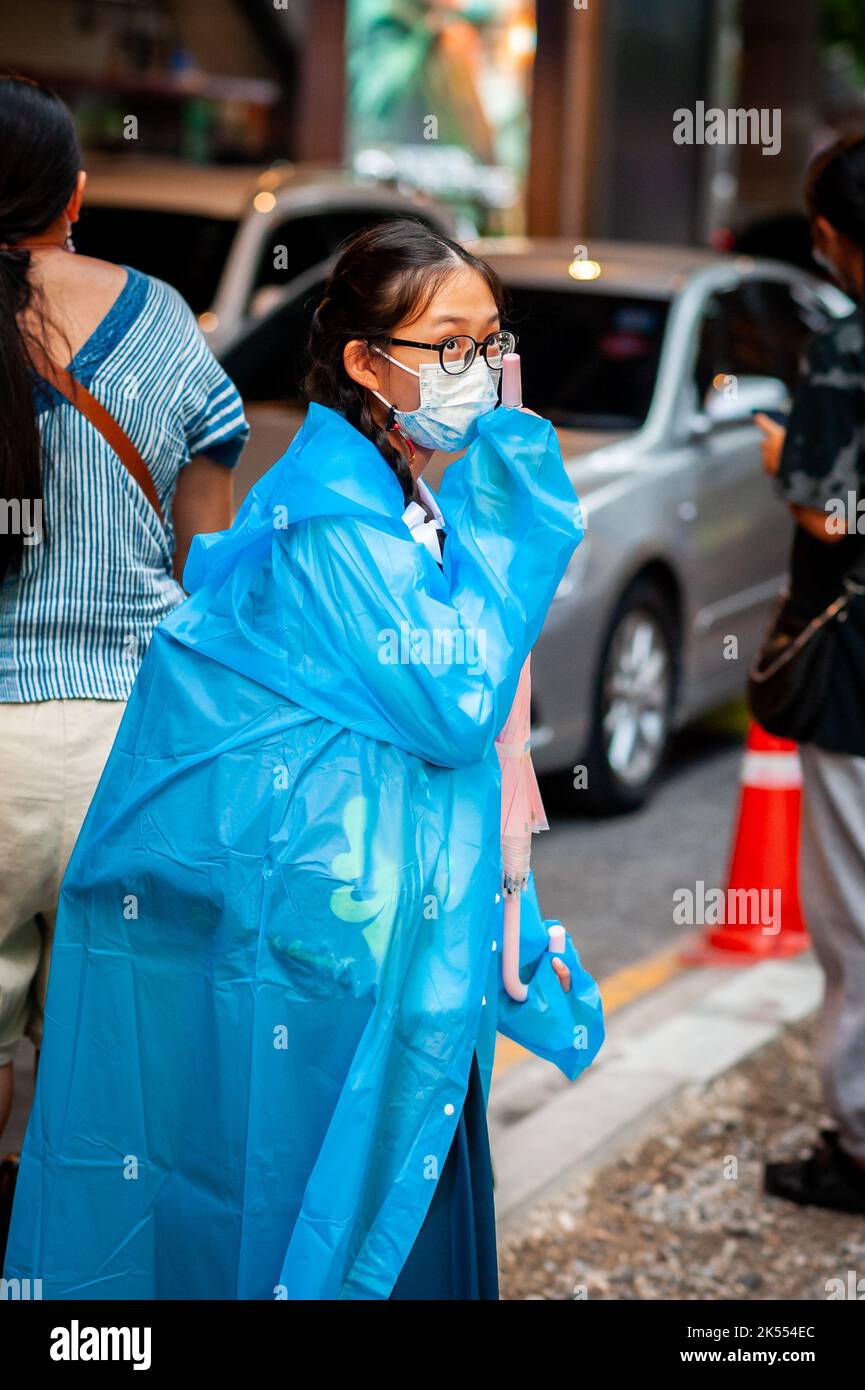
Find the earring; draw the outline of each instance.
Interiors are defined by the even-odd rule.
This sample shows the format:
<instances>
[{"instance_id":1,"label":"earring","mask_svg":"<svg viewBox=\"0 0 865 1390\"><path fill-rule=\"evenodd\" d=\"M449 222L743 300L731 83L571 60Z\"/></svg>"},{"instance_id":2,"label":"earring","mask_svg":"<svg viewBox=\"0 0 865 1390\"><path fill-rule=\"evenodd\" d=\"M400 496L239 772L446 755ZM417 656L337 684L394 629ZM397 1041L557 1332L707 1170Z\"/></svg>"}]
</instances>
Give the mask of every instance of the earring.
<instances>
[{"instance_id":1,"label":"earring","mask_svg":"<svg viewBox=\"0 0 865 1390\"><path fill-rule=\"evenodd\" d=\"M385 427L386 433L395 433L403 440L408 447L409 453L409 464L413 463L415 456L415 448L413 442L404 432L395 420L392 424L386 423ZM390 421L394 409L392 406L388 419Z\"/></svg>"},{"instance_id":2,"label":"earring","mask_svg":"<svg viewBox=\"0 0 865 1390\"><path fill-rule=\"evenodd\" d=\"M76 250L73 240L71 226L67 232L65 240L65 249L74 254Z\"/></svg>"}]
</instances>

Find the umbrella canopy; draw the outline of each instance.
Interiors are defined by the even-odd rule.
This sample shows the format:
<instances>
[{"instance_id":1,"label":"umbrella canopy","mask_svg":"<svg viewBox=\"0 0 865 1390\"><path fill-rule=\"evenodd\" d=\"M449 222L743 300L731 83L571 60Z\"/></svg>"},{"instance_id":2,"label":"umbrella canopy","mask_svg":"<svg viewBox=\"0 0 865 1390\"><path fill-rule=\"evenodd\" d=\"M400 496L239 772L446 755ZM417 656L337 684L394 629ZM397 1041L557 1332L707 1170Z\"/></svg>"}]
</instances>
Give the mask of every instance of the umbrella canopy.
<instances>
[{"instance_id":1,"label":"umbrella canopy","mask_svg":"<svg viewBox=\"0 0 865 1390\"><path fill-rule=\"evenodd\" d=\"M532 834L549 829L531 757L530 726L531 676L529 656L523 665L514 702L507 720L496 741L501 770L502 788L502 817L501 821L502 853L505 889L510 892L525 885L530 866Z\"/></svg>"}]
</instances>

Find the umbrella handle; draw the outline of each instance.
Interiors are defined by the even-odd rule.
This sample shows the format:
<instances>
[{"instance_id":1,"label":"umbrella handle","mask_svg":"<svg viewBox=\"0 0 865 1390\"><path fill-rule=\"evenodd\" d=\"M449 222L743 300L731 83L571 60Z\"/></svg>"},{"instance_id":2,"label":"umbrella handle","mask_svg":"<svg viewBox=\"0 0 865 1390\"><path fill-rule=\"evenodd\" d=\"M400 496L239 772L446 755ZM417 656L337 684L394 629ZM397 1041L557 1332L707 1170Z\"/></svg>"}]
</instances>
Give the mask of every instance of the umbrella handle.
<instances>
[{"instance_id":1,"label":"umbrella handle","mask_svg":"<svg viewBox=\"0 0 865 1390\"><path fill-rule=\"evenodd\" d=\"M525 1002L528 994L528 985L520 980L519 969L520 939L520 890L504 894L503 961L502 966L503 984L509 996L517 1002Z\"/></svg>"},{"instance_id":2,"label":"umbrella handle","mask_svg":"<svg viewBox=\"0 0 865 1390\"><path fill-rule=\"evenodd\" d=\"M521 367L520 356L516 353L504 354L501 394L502 405L519 408L522 404Z\"/></svg>"}]
</instances>

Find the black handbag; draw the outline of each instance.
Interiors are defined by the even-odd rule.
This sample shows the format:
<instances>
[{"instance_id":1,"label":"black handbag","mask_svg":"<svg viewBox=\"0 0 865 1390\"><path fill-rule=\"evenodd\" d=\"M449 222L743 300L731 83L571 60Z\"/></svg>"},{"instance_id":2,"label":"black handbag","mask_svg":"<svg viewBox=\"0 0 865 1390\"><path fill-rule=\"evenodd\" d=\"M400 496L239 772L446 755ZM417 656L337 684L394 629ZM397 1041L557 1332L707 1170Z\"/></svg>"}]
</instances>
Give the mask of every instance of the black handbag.
<instances>
[{"instance_id":1,"label":"black handbag","mask_svg":"<svg viewBox=\"0 0 865 1390\"><path fill-rule=\"evenodd\" d=\"M862 561L859 557L844 578L842 592L822 610L804 598L785 591L780 596L766 635L749 672L747 699L752 716L769 734L799 742L807 742L813 733L823 708L838 639L838 625L847 620L853 598L865 592L865 575L860 568Z\"/></svg>"}]
</instances>

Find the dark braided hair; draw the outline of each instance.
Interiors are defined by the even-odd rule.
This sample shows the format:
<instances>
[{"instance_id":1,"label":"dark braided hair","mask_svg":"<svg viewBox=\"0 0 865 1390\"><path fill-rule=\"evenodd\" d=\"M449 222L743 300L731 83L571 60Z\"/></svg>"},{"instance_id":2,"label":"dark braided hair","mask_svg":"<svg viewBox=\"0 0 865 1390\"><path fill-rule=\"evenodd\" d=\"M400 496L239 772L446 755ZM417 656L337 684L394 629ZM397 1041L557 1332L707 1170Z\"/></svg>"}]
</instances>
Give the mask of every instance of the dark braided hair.
<instances>
[{"instance_id":1,"label":"dark braided hair","mask_svg":"<svg viewBox=\"0 0 865 1390\"><path fill-rule=\"evenodd\" d=\"M308 347L311 364L303 386L309 400L334 408L374 443L396 475L408 505L414 488L408 462L390 442L384 428L375 420L369 393L346 373L343 357L346 344L356 338L383 349L396 326L411 317L420 317L447 276L465 265L474 269L485 279L500 310L503 306L503 288L494 270L479 258L419 220L399 217L365 229L345 244L325 287L325 294L313 317Z\"/></svg>"},{"instance_id":2,"label":"dark braided hair","mask_svg":"<svg viewBox=\"0 0 865 1390\"><path fill-rule=\"evenodd\" d=\"M0 500L25 499L35 502L42 499L41 447L32 389L29 344L20 322L26 311L33 312L45 335L45 305L37 302L29 276L31 252L17 243L47 230L61 214L75 191L81 160L76 132L70 113L58 96L40 84L22 77L0 76L0 423ZM24 552L21 534L0 534L0 578L19 569Z\"/></svg>"}]
</instances>

